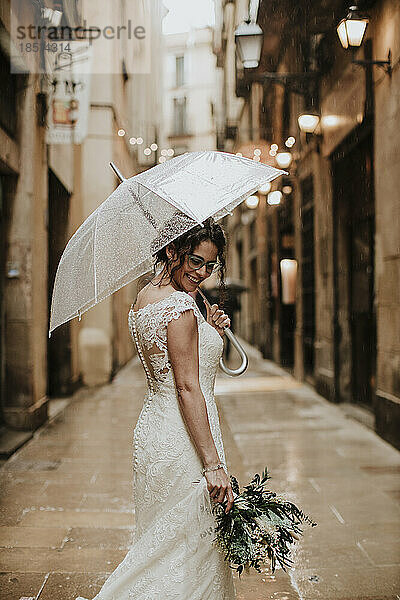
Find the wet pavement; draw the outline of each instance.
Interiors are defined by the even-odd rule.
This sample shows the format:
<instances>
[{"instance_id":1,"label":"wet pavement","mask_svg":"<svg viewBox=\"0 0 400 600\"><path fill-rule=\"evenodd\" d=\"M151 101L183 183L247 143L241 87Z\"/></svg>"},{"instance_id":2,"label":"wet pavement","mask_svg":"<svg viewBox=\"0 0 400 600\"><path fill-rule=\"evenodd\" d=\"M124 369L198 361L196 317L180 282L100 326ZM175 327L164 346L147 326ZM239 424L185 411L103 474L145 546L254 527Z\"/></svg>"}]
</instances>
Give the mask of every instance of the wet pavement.
<instances>
[{"instance_id":1,"label":"wet pavement","mask_svg":"<svg viewBox=\"0 0 400 600\"><path fill-rule=\"evenodd\" d=\"M218 375L216 391L229 470L244 484L267 465L271 474L270 486L274 491L283 492L318 523L317 527L306 526L296 550L294 567L288 574L279 569L272 575L250 574L235 578L238 600L318 600L400 600L400 546L399 542L400 502L400 453L365 426L346 416L341 409L320 397L307 385L302 385L268 361L257 361L245 375L235 379ZM108 575L124 557L129 546L134 525L131 454L133 429L140 411L145 385L141 368L135 358L116 377L110 385L78 392L64 411L5 463L1 471L0 600L18 600L23 597L39 600L73 600L79 594L92 599Z\"/></svg>"}]
</instances>

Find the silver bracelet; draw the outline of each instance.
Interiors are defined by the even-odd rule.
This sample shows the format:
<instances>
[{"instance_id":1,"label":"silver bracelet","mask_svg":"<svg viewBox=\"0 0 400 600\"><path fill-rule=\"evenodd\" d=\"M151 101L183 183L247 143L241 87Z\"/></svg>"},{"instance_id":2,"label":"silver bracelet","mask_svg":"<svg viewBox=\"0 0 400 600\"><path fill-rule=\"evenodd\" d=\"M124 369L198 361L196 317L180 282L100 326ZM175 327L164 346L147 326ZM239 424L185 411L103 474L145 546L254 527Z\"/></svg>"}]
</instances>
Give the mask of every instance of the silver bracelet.
<instances>
[{"instance_id":1,"label":"silver bracelet","mask_svg":"<svg viewBox=\"0 0 400 600\"><path fill-rule=\"evenodd\" d=\"M202 472L203 476L206 472L218 470L219 468L223 468L225 466L221 463L218 463L217 465L213 467L203 468Z\"/></svg>"}]
</instances>

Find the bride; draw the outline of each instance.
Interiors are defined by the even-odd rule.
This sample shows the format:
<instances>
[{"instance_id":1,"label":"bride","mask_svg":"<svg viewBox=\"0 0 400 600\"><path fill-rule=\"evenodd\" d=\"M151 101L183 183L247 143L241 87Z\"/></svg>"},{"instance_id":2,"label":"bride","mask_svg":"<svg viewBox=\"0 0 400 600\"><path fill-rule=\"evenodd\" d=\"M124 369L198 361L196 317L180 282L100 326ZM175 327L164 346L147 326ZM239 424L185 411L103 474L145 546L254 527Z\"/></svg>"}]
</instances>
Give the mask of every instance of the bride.
<instances>
[{"instance_id":1,"label":"bride","mask_svg":"<svg viewBox=\"0 0 400 600\"><path fill-rule=\"evenodd\" d=\"M129 311L128 324L147 378L147 390L134 433L133 482L134 486L135 529L133 542L125 558L106 581L94 600L233 600L236 596L232 572L221 551L213 544L215 519L212 513L212 503L227 501L226 512L230 511L234 499L226 463L218 413L214 398L214 386L216 373L223 348L223 327L230 325L229 317L214 304L204 318L189 292L195 292L199 284L217 269L222 284L225 266L225 236L221 226L209 218L157 252L154 268L161 264L162 270L139 293L135 304Z\"/></svg>"}]
</instances>

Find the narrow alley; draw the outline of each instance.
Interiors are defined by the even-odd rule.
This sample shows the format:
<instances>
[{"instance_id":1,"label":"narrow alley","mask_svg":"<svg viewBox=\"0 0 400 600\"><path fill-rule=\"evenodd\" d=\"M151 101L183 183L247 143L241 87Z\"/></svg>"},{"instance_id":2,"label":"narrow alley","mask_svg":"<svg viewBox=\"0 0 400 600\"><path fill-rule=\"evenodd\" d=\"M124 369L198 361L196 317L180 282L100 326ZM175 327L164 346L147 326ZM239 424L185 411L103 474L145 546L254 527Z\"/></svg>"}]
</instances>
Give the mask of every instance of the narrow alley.
<instances>
[{"instance_id":1,"label":"narrow alley","mask_svg":"<svg viewBox=\"0 0 400 600\"><path fill-rule=\"evenodd\" d=\"M227 459L231 473L236 475L242 485L267 465L271 475L270 486L297 504L318 523L317 527L305 526L294 556L294 568L286 574L281 569L269 576L252 573L235 578L238 600L318 600L396 600L400 597L399 490L400 453L370 429L345 415L342 410L316 394L312 388L298 382L277 366L256 356L251 361L251 369L242 377L234 379L218 374L216 390ZM3 526L1 530L1 600L37 599L44 600L72 600L78 593L92 599L105 579L126 555L135 523L131 481L132 432L140 410L146 384L138 360L134 358L120 371L111 384L96 388L79 390L65 409L4 464L1 474L1 508Z\"/></svg>"}]
</instances>

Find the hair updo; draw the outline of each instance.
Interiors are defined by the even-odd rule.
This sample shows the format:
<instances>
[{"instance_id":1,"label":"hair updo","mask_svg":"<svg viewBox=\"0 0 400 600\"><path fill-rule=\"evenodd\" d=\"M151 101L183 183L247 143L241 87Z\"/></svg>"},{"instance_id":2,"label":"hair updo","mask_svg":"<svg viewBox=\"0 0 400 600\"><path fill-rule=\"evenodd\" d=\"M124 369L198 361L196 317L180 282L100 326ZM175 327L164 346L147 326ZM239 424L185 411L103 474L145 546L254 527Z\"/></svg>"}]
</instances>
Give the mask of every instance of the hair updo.
<instances>
[{"instance_id":1,"label":"hair updo","mask_svg":"<svg viewBox=\"0 0 400 600\"><path fill-rule=\"evenodd\" d=\"M191 254L198 245L204 241L211 241L217 248L217 257L220 264L220 268L217 272L219 283L219 304L222 308L225 298L225 283L224 279L225 275L226 265L225 251L226 247L226 239L222 226L215 222L213 218L211 216L203 222L203 225L197 225L174 240L159 250L154 254L155 260L153 267L154 275L156 274L157 266L160 265L165 266L170 276L169 284L171 283L174 273L183 266L186 254ZM169 259L166 252L166 247L170 245L174 247L179 263L170 270L171 261Z\"/></svg>"}]
</instances>

